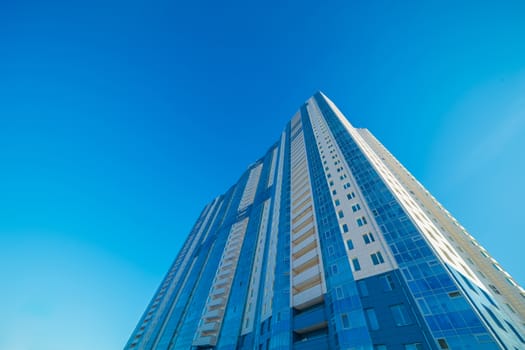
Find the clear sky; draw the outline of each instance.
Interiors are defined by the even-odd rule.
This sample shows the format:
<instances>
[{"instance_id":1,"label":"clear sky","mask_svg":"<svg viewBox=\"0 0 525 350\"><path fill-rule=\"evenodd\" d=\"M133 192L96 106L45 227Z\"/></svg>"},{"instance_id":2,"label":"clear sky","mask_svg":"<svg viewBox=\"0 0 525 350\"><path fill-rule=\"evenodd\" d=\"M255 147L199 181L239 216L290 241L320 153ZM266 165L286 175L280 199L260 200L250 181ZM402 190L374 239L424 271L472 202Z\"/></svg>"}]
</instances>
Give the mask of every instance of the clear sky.
<instances>
[{"instance_id":1,"label":"clear sky","mask_svg":"<svg viewBox=\"0 0 525 350\"><path fill-rule=\"evenodd\" d=\"M368 127L521 284L525 284L523 202L525 195L525 6L523 1L301 1L291 2L209 1L2 1L0 5L0 275L0 350L121 349L204 205L235 182L247 166L264 153L302 102L319 89L336 103L355 126Z\"/></svg>"}]
</instances>

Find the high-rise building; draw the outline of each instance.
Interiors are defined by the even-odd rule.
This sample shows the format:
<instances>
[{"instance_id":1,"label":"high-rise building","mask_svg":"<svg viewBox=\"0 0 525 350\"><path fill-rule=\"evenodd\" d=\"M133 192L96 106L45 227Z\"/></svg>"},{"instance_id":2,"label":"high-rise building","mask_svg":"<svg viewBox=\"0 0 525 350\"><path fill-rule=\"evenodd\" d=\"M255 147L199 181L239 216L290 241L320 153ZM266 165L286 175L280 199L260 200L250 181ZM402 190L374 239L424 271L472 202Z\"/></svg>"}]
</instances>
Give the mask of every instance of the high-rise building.
<instances>
[{"instance_id":1,"label":"high-rise building","mask_svg":"<svg viewBox=\"0 0 525 350\"><path fill-rule=\"evenodd\" d=\"M367 349L386 350L454 349L525 349L525 292L516 282L488 253L382 145L368 130L354 128L331 101L320 92L304 103L266 154L250 166L236 184L205 207L179 253L132 334L124 349L316 349Z\"/></svg>"}]
</instances>

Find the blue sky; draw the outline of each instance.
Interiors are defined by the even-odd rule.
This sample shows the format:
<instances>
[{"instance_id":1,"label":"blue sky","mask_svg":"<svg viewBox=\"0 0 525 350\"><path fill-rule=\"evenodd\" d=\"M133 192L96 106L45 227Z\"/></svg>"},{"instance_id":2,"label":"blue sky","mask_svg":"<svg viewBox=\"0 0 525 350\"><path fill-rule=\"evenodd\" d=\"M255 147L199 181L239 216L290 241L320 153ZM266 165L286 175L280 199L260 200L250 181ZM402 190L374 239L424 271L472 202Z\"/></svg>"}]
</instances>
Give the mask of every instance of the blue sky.
<instances>
[{"instance_id":1,"label":"blue sky","mask_svg":"<svg viewBox=\"0 0 525 350\"><path fill-rule=\"evenodd\" d=\"M235 182L247 165L264 153L302 102L317 90L323 90L356 126L369 128L522 285L525 281L522 253L525 242L522 220L525 162L525 5L521 1L404 2L310 1L257 3L224 1L163 2L117 1L19 1L0 4L0 257L1 301L0 348L14 350L121 349L204 204Z\"/></svg>"}]
</instances>

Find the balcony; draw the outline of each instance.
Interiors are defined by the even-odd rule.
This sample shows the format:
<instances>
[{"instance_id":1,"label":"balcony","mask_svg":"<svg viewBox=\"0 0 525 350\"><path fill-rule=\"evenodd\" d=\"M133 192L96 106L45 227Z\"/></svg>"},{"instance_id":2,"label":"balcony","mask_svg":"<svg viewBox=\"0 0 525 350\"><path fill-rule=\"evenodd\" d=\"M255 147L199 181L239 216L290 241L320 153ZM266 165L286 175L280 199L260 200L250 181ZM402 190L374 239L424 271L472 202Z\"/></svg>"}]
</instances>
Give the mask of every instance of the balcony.
<instances>
[{"instance_id":1,"label":"balcony","mask_svg":"<svg viewBox=\"0 0 525 350\"><path fill-rule=\"evenodd\" d=\"M302 211L299 213L292 215L293 219L292 220L292 224L293 226L297 226L304 221L303 218L312 216L313 214L313 209L311 205L309 205L305 208L302 208Z\"/></svg>"},{"instance_id":2,"label":"balcony","mask_svg":"<svg viewBox=\"0 0 525 350\"><path fill-rule=\"evenodd\" d=\"M320 270L319 265L313 265L315 266L311 267L293 278L293 284L296 288L300 288L301 284L305 284L314 279L319 278L320 272Z\"/></svg>"},{"instance_id":3,"label":"balcony","mask_svg":"<svg viewBox=\"0 0 525 350\"><path fill-rule=\"evenodd\" d=\"M241 244L241 240L239 239L235 239L230 241L227 248L228 252L233 251L231 250L236 250Z\"/></svg>"},{"instance_id":4,"label":"balcony","mask_svg":"<svg viewBox=\"0 0 525 350\"><path fill-rule=\"evenodd\" d=\"M237 255L233 252L231 251L227 251L223 258L223 259L225 262L228 261L232 261L232 262L236 260L237 259Z\"/></svg>"},{"instance_id":5,"label":"balcony","mask_svg":"<svg viewBox=\"0 0 525 350\"><path fill-rule=\"evenodd\" d=\"M310 190L308 186L303 186L304 190L302 190L292 191L293 195L292 196L292 203L294 203L299 200L300 200L305 196L309 194L310 194Z\"/></svg>"},{"instance_id":6,"label":"balcony","mask_svg":"<svg viewBox=\"0 0 525 350\"><path fill-rule=\"evenodd\" d=\"M310 288L293 296L293 307L294 307L300 310L321 302L323 299L322 289L321 284L317 284Z\"/></svg>"},{"instance_id":7,"label":"balcony","mask_svg":"<svg viewBox=\"0 0 525 350\"><path fill-rule=\"evenodd\" d=\"M204 315L203 318L207 320L214 321L218 320L223 317L224 313L224 309L217 308L217 309L207 311Z\"/></svg>"},{"instance_id":8,"label":"balcony","mask_svg":"<svg viewBox=\"0 0 525 350\"><path fill-rule=\"evenodd\" d=\"M214 307L221 306L225 304L225 299L223 298L216 298L218 299L214 299L208 303L208 307L212 308Z\"/></svg>"},{"instance_id":9,"label":"balcony","mask_svg":"<svg viewBox=\"0 0 525 350\"><path fill-rule=\"evenodd\" d=\"M295 269L306 263L307 263L313 259L318 259L318 256L317 249L312 249L312 250L298 258L293 260L292 264L292 268Z\"/></svg>"},{"instance_id":10,"label":"balcony","mask_svg":"<svg viewBox=\"0 0 525 350\"><path fill-rule=\"evenodd\" d=\"M233 269L227 269L225 270L221 270L217 276L218 276L218 279L228 278L232 276L233 274Z\"/></svg>"},{"instance_id":11,"label":"balcony","mask_svg":"<svg viewBox=\"0 0 525 350\"><path fill-rule=\"evenodd\" d=\"M200 332L205 333L214 332L218 331L219 327L219 323L217 322L208 322L201 325L201 327L199 329Z\"/></svg>"},{"instance_id":12,"label":"balcony","mask_svg":"<svg viewBox=\"0 0 525 350\"><path fill-rule=\"evenodd\" d=\"M222 297L226 294L227 290L227 289L223 287L224 288L215 288L212 293L213 296L216 297Z\"/></svg>"},{"instance_id":13,"label":"balcony","mask_svg":"<svg viewBox=\"0 0 525 350\"><path fill-rule=\"evenodd\" d=\"M321 350L329 350L329 346L328 337L327 335L323 335L321 336L313 337L309 338L305 338L304 340L294 343L293 348L293 350L308 350L312 349Z\"/></svg>"},{"instance_id":14,"label":"balcony","mask_svg":"<svg viewBox=\"0 0 525 350\"><path fill-rule=\"evenodd\" d=\"M229 283L230 282L229 278L217 278L214 283L214 288L221 288L226 287Z\"/></svg>"},{"instance_id":15,"label":"balcony","mask_svg":"<svg viewBox=\"0 0 525 350\"><path fill-rule=\"evenodd\" d=\"M217 338L216 336L212 335L208 336L199 336L193 340L193 346L213 346L216 344Z\"/></svg>"},{"instance_id":16,"label":"balcony","mask_svg":"<svg viewBox=\"0 0 525 350\"><path fill-rule=\"evenodd\" d=\"M292 239L294 241L298 240L302 235L310 231L314 226L314 225L313 221L303 227L299 228L293 230Z\"/></svg>"},{"instance_id":17,"label":"balcony","mask_svg":"<svg viewBox=\"0 0 525 350\"><path fill-rule=\"evenodd\" d=\"M310 197L304 197L303 199L302 197L300 203L298 199L298 201L293 203L292 208L292 215L296 215L299 211L303 210L304 207L311 203L311 201Z\"/></svg>"},{"instance_id":18,"label":"balcony","mask_svg":"<svg viewBox=\"0 0 525 350\"><path fill-rule=\"evenodd\" d=\"M294 275L298 275L310 268L314 266L320 265L318 259L312 259L306 263L296 267L292 269Z\"/></svg>"},{"instance_id":19,"label":"balcony","mask_svg":"<svg viewBox=\"0 0 525 350\"><path fill-rule=\"evenodd\" d=\"M320 304L299 314L294 317L294 332L301 334L310 333L317 330L327 327L327 318L325 312L325 304Z\"/></svg>"},{"instance_id":20,"label":"balcony","mask_svg":"<svg viewBox=\"0 0 525 350\"><path fill-rule=\"evenodd\" d=\"M313 222L313 213L310 209L310 212L295 223L292 223L292 227L295 229L292 231L296 232L300 230L304 227L308 225L312 220Z\"/></svg>"},{"instance_id":21,"label":"balcony","mask_svg":"<svg viewBox=\"0 0 525 350\"><path fill-rule=\"evenodd\" d=\"M306 249L306 251L311 249L314 245L315 247L316 239L316 235L310 235L298 244L294 245L293 250L292 248L292 253L294 256L301 255L303 249L309 247L310 249Z\"/></svg>"},{"instance_id":22,"label":"balcony","mask_svg":"<svg viewBox=\"0 0 525 350\"><path fill-rule=\"evenodd\" d=\"M303 200L306 196L310 194L310 191L308 187L307 187L305 191L303 191L299 194L297 193L293 193L292 200L292 202L293 204L298 203L298 202Z\"/></svg>"}]
</instances>

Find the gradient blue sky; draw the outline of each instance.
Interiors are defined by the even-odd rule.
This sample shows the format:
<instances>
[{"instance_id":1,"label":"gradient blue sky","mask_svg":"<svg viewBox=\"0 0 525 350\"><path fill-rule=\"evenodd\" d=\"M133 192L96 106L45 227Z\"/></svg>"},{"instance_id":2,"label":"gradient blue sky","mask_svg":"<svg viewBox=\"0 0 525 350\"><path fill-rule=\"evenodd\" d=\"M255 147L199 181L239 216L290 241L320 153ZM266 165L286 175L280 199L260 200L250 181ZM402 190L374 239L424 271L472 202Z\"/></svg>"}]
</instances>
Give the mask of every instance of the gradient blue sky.
<instances>
[{"instance_id":1,"label":"gradient blue sky","mask_svg":"<svg viewBox=\"0 0 525 350\"><path fill-rule=\"evenodd\" d=\"M337 104L355 126L369 128L522 285L525 281L523 211L525 158L525 6L522 1L437 1L433 2L359 1L236 2L228 1L155 2L149 1L3 1L0 6L0 309L0 348L14 350L121 349L205 203L234 183L247 166L264 153L302 102L319 89Z\"/></svg>"}]
</instances>

